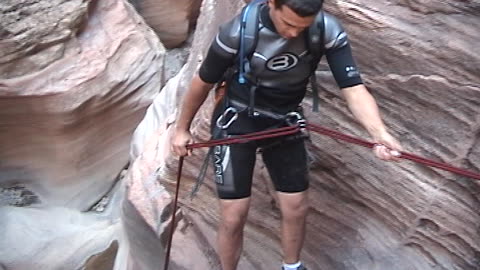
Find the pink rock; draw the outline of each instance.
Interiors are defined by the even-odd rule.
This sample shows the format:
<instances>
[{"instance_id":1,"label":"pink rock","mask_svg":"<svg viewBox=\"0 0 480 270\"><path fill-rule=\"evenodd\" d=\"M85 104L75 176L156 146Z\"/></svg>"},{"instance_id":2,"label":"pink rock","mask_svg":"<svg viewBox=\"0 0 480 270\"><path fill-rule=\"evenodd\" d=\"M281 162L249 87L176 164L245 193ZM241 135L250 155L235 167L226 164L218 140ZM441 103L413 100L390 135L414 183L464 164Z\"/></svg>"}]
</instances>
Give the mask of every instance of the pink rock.
<instances>
[{"instance_id":1,"label":"pink rock","mask_svg":"<svg viewBox=\"0 0 480 270\"><path fill-rule=\"evenodd\" d=\"M0 68L16 66L15 70L7 69L0 80L0 123L3 130L0 134L0 182L24 184L39 197L42 205L66 206L86 211L110 189L117 176L128 161L128 147L133 131L156 93L160 90L164 49L154 34L125 2L104 0L95 2L73 1L61 4L64 14L50 17L49 13L57 13L55 2L43 1L19 9L15 13L25 25L10 24L6 29L12 37L2 42L16 44L18 48L4 55L2 59L12 59ZM18 33L19 37L30 34L29 38L17 38L15 31L36 24L38 28ZM43 23L43 19L57 21L59 29ZM23 47L39 47L29 52L29 57L24 57ZM30 14L22 9L43 10ZM22 67L29 58L35 64ZM5 9L10 4L4 2Z\"/></svg>"},{"instance_id":2,"label":"pink rock","mask_svg":"<svg viewBox=\"0 0 480 270\"><path fill-rule=\"evenodd\" d=\"M159 36L163 44L168 48L176 47L183 43L187 38L191 30L197 19L202 0L165 0L161 1L149 0L132 0L134 5L145 20L155 31Z\"/></svg>"}]
</instances>

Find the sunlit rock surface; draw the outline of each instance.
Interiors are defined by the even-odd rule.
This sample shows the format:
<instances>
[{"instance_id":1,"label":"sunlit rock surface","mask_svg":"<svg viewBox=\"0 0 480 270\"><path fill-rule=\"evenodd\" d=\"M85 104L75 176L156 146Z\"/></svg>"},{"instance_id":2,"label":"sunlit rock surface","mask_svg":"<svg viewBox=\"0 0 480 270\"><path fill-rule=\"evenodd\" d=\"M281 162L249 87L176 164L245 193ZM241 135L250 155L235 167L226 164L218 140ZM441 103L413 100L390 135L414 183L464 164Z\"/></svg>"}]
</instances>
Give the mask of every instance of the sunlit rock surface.
<instances>
[{"instance_id":1,"label":"sunlit rock surface","mask_svg":"<svg viewBox=\"0 0 480 270\"><path fill-rule=\"evenodd\" d=\"M173 48L180 45L187 40L188 36L194 25L199 14L199 10L203 0L128 0L133 4L144 19L155 31L159 36L163 44L168 48Z\"/></svg>"},{"instance_id":2,"label":"sunlit rock surface","mask_svg":"<svg viewBox=\"0 0 480 270\"><path fill-rule=\"evenodd\" d=\"M311 210L308 220L307 238L302 256L309 269L362 270L382 269L401 270L458 269L471 270L480 269L480 187L477 181L405 161L398 163L385 163L374 158L370 150L340 142L312 133L310 146L311 166ZM377 99L386 123L407 151L475 171L480 171L480 81L479 75L480 58L475 50L480 41L478 34L480 5L473 1L450 2L438 1L330 1L325 4L326 9L339 17L349 34L353 49L364 80ZM172 126L175 110L187 88L188 82L216 32L220 22L227 20L241 7L239 1L215 1L204 0L189 60L173 90L157 98L136 133L133 150L142 151L144 139L155 145L164 145ZM245 249L238 269L279 269L281 258L278 227L280 217L267 172L259 159L255 176L252 205L245 233ZM176 235L183 237L189 231L189 239L202 245L211 268L218 269L218 259L214 254L218 212L211 172L197 197L192 201L187 197L206 153L204 148L186 159L181 194L182 209L189 225ZM309 121L353 135L368 139L367 134L352 118L326 65L322 63L316 75L321 84L321 113L312 114L310 95L304 102ZM208 139L208 125L213 99L209 99L192 124L192 131L200 141ZM162 181L166 183L175 175L175 160L161 147L159 163ZM174 260L185 264L196 259L196 256L183 256ZM167 186L173 193L173 185ZM193 269L207 269L199 266Z\"/></svg>"}]
</instances>

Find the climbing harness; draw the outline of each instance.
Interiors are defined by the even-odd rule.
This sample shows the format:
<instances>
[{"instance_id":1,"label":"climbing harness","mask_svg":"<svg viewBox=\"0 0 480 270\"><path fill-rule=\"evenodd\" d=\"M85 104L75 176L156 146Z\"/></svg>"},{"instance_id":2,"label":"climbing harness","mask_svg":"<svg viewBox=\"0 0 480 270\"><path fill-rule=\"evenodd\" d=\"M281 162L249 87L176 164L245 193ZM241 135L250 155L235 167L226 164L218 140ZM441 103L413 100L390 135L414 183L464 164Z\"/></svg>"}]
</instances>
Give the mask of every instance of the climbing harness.
<instances>
[{"instance_id":1,"label":"climbing harness","mask_svg":"<svg viewBox=\"0 0 480 270\"><path fill-rule=\"evenodd\" d=\"M294 135L285 140L304 139L309 137L308 131L305 129L306 121L302 113L301 114L302 108L299 106L295 111L291 111L285 114L278 113L267 109L256 107L254 113L256 117L268 118L277 121L278 124L274 126L274 128L283 123L289 126L299 125L301 127L300 132L292 133ZM212 138L225 137L229 137L227 130L238 118L241 113L248 112L249 106L233 99L229 99L226 108L223 113L219 116L215 122L217 128L213 130ZM190 194L190 198L194 197L203 183L206 175L210 159L213 157L213 146L208 151L201 166L194 185ZM282 143L282 141L276 141L278 142L273 142L261 148L265 149L276 145Z\"/></svg>"}]
</instances>

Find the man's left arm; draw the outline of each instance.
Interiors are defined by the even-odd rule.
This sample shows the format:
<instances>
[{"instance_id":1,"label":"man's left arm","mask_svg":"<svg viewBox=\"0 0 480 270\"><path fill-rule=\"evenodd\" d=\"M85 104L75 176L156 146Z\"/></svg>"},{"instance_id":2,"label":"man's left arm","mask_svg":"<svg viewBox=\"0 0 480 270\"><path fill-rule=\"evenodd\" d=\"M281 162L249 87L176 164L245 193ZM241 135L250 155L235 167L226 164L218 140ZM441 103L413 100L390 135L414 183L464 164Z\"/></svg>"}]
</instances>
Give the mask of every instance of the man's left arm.
<instances>
[{"instance_id":1,"label":"man's left arm","mask_svg":"<svg viewBox=\"0 0 480 270\"><path fill-rule=\"evenodd\" d=\"M386 160L395 160L395 155L402 150L401 146L398 141L389 134L380 116L379 110L376 101L364 85L354 60L347 35L340 23L332 14L325 13L324 20L325 29L324 36L326 57L333 75L338 85L342 90L348 104L349 108L355 117L366 129L369 132L377 146L374 149L375 154L380 158Z\"/></svg>"},{"instance_id":2,"label":"man's left arm","mask_svg":"<svg viewBox=\"0 0 480 270\"><path fill-rule=\"evenodd\" d=\"M374 152L380 159L387 160L395 160L398 153L402 148L400 144L387 130L383 122L376 102L374 98L363 84L359 84L351 87L342 88L342 91L346 100L350 110L354 116L365 128L372 137L374 141L378 146L374 147Z\"/></svg>"}]
</instances>

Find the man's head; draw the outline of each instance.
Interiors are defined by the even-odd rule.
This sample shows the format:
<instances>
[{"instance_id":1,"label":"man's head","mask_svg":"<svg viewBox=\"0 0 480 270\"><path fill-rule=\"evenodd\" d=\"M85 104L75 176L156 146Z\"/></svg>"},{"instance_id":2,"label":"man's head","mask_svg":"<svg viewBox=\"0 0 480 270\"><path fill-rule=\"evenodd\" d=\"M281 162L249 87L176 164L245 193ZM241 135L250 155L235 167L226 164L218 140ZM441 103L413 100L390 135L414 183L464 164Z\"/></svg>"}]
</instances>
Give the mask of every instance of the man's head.
<instances>
[{"instance_id":1,"label":"man's head","mask_svg":"<svg viewBox=\"0 0 480 270\"><path fill-rule=\"evenodd\" d=\"M316 15L321 9L324 0L268 0L268 4L270 8L270 16L279 34L283 37L288 39L296 37L304 30L313 23Z\"/></svg>"}]
</instances>

